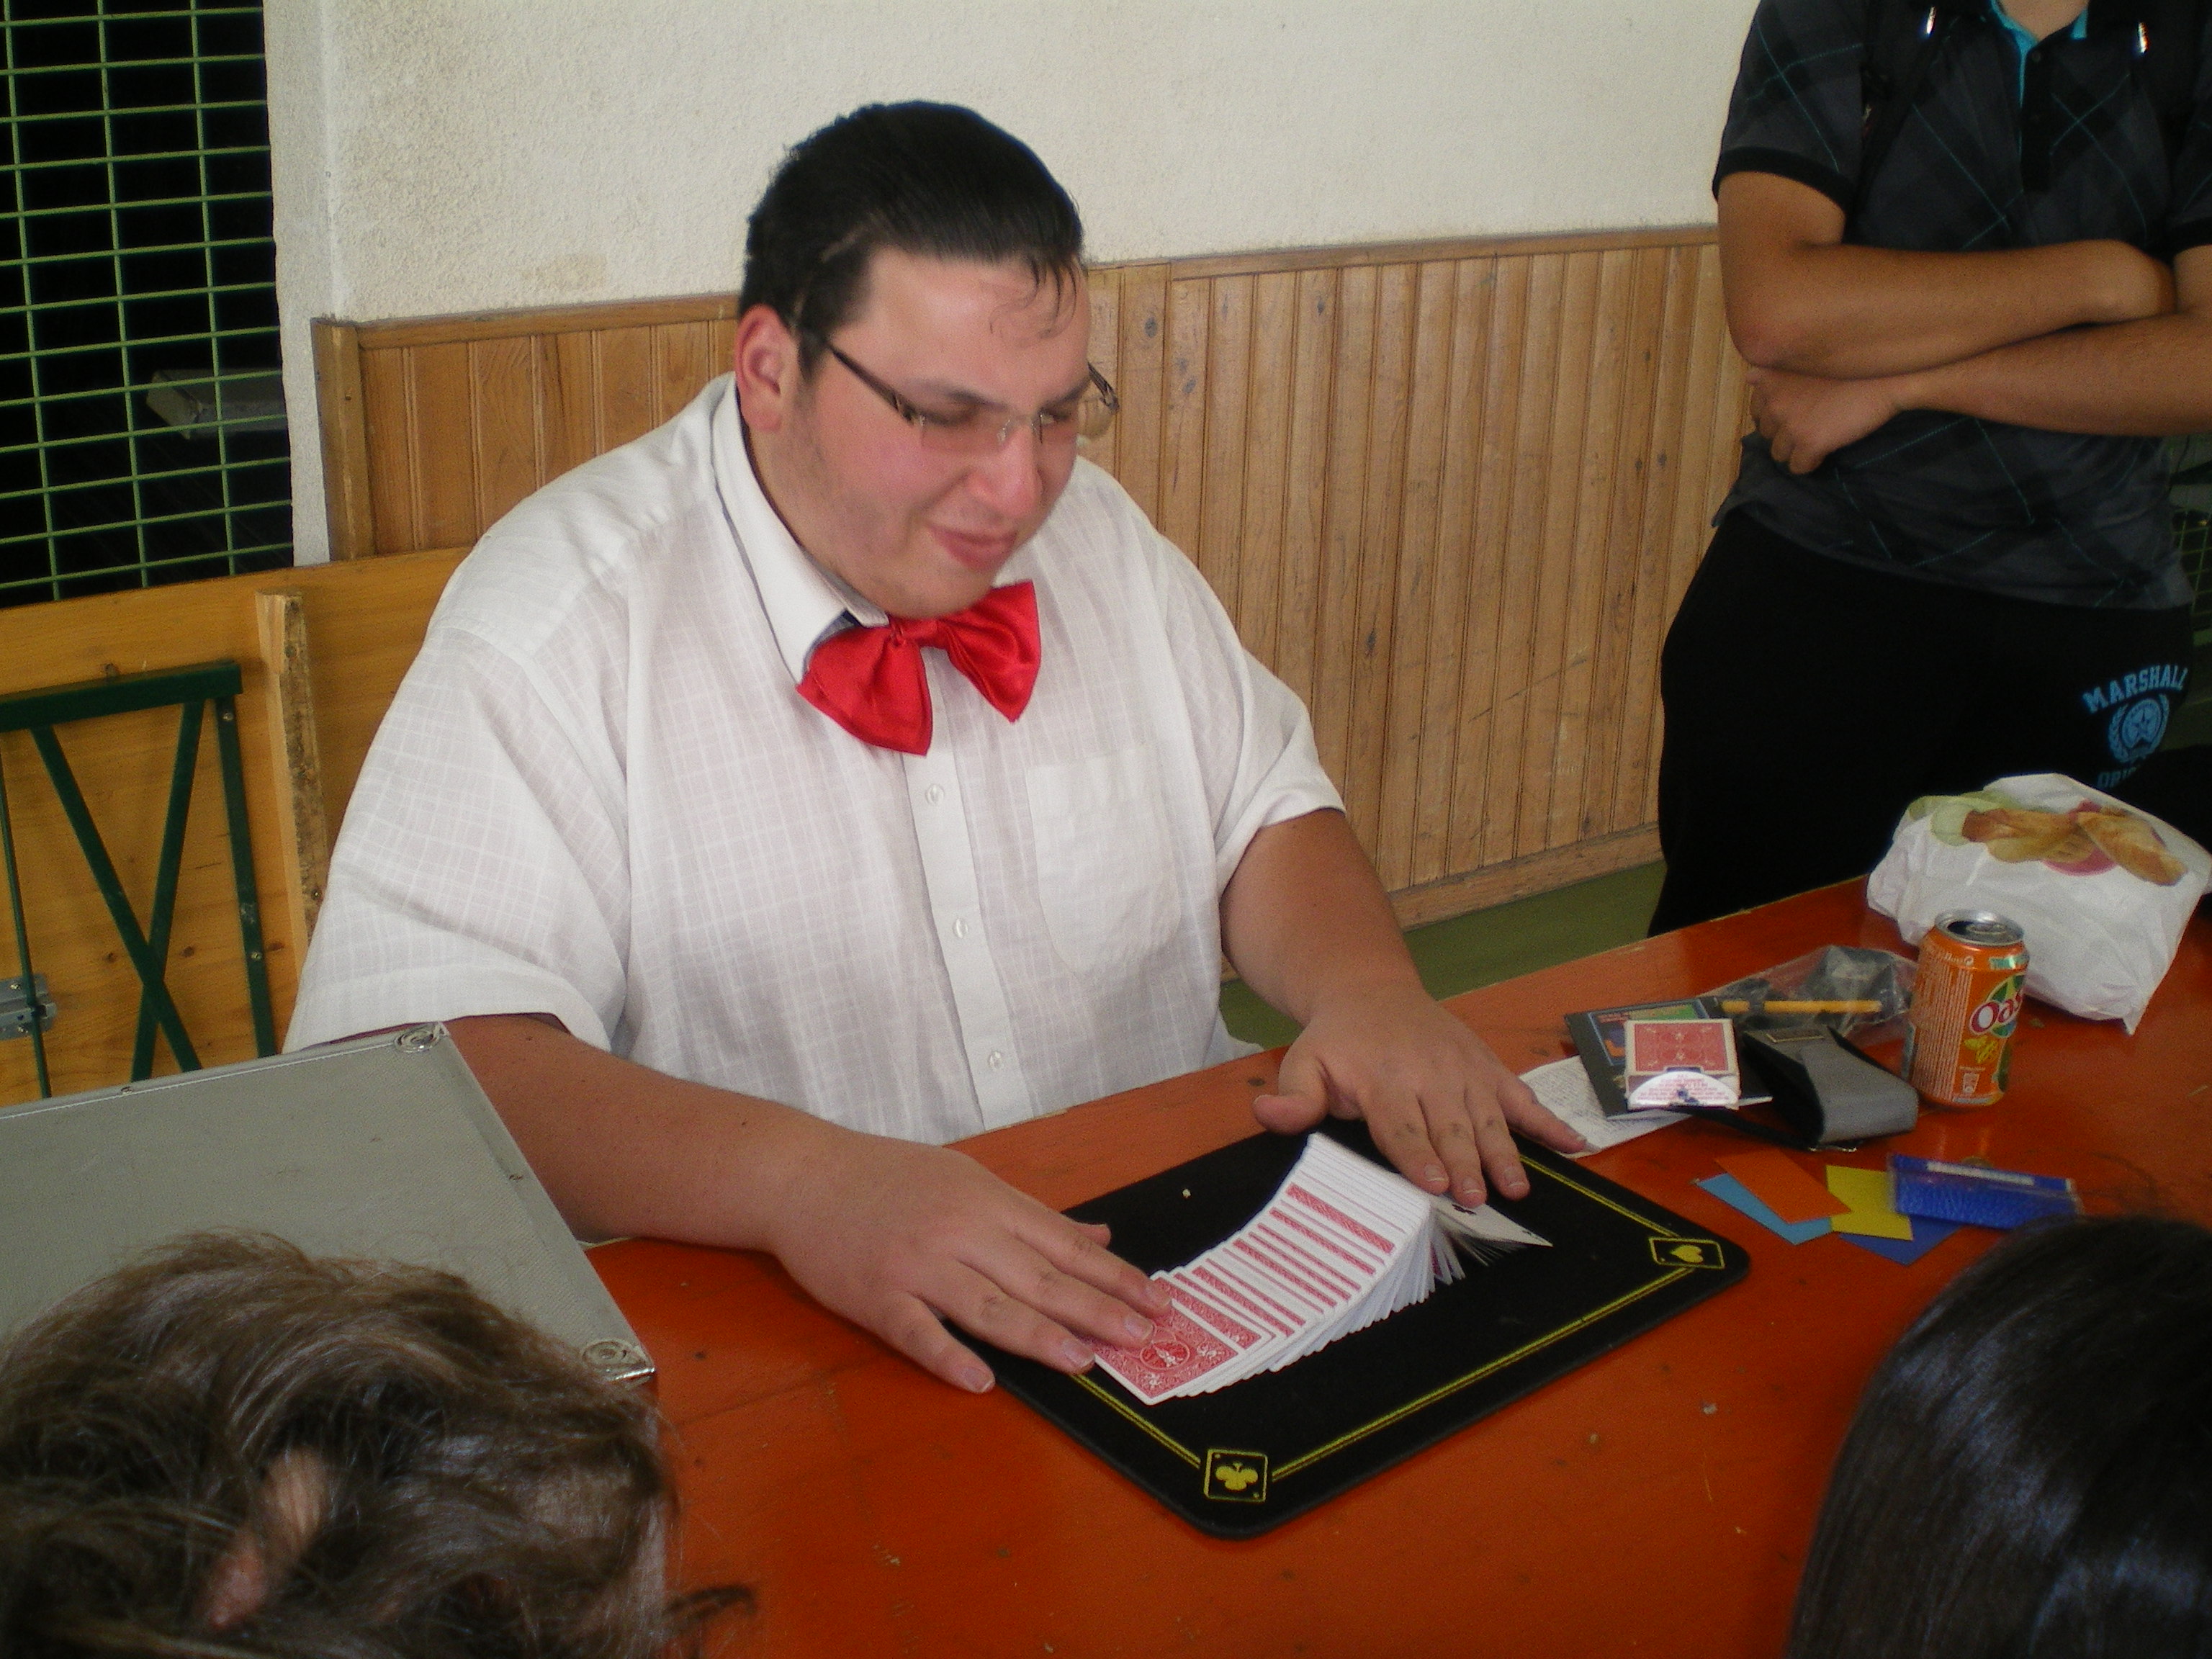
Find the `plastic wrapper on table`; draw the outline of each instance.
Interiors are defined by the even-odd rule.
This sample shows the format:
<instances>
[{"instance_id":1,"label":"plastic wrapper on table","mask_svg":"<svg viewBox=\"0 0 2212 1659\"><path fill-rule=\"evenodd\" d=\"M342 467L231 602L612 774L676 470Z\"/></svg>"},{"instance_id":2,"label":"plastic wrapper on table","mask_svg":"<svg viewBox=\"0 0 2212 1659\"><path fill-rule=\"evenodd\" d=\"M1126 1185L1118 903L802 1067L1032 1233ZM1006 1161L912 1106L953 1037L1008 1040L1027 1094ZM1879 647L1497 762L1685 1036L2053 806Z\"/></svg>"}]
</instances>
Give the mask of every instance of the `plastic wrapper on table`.
<instances>
[{"instance_id":1,"label":"plastic wrapper on table","mask_svg":"<svg viewBox=\"0 0 2212 1659\"><path fill-rule=\"evenodd\" d=\"M2212 876L2212 855L2166 823L2059 774L2004 777L1969 795L1922 798L1907 809L1888 852L1869 878L1868 903L1896 921L1906 941L1917 945L1940 915L1954 910L1993 912L2020 926L2026 936L2029 957L2027 993L2083 1018L2119 1019L2132 1033L2172 959L2184 929Z\"/></svg>"}]
</instances>

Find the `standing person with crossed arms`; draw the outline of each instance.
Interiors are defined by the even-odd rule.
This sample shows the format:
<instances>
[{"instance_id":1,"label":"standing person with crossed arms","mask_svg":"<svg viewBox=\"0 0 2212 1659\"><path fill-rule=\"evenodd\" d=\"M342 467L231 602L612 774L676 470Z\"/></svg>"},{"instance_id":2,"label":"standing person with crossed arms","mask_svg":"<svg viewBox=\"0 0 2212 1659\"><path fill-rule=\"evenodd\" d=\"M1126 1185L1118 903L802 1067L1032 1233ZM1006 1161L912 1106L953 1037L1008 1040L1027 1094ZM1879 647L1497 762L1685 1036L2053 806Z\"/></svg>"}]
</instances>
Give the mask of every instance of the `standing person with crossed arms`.
<instances>
[{"instance_id":1,"label":"standing person with crossed arms","mask_svg":"<svg viewBox=\"0 0 2212 1659\"><path fill-rule=\"evenodd\" d=\"M454 576L352 796L289 1036L294 1046L413 1021L449 1019L464 1054L572 1225L773 1251L806 1290L955 1384L986 1389L992 1374L939 1321L1069 1371L1147 1336L1165 1301L1101 1236L1046 1209L938 1144L1235 1056L1217 1009L1220 956L1305 1029L1256 1112L1279 1130L1356 1114L1411 1179L1469 1201L1527 1189L1509 1126L1571 1151L1581 1143L1421 988L1373 870L1351 836L1297 699L1245 653L1202 578L1076 446L1112 417L1114 392L1088 361L1088 313L1075 208L1028 149L965 109L915 104L858 110L793 149L751 218L731 375L658 431L565 475L495 525Z\"/></svg>"},{"instance_id":2,"label":"standing person with crossed arms","mask_svg":"<svg viewBox=\"0 0 2212 1659\"><path fill-rule=\"evenodd\" d=\"M2058 771L2110 789L2154 750L2188 682L2190 592L2172 546L2160 435L2212 428L2212 125L2207 125L2207 7L2189 0L1761 0L1747 42L1717 171L1723 275L1731 336L1750 365L1756 432L1664 648L1660 830L1668 872L1651 928L1659 932L1866 872L1881 857L1902 809L1920 794L1973 789L2005 773Z\"/></svg>"}]
</instances>

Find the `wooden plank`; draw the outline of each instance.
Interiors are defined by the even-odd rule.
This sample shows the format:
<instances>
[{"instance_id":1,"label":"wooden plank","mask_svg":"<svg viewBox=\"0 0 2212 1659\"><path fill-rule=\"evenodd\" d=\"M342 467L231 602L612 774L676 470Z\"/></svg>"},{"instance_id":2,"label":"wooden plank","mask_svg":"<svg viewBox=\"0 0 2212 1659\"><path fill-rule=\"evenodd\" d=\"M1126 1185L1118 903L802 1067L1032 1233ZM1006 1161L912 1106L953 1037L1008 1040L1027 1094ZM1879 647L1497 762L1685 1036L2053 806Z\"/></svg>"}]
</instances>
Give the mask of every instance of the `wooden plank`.
<instances>
[{"instance_id":1,"label":"wooden plank","mask_svg":"<svg viewBox=\"0 0 2212 1659\"><path fill-rule=\"evenodd\" d=\"M1578 257L1595 265L1594 323L1588 368L1582 378L1583 411L1576 517L1567 593L1565 646L1558 688L1556 733L1545 843L1553 848L1583 836L1583 796L1594 731L1593 690L1597 654L1602 647L1601 618L1618 452L1626 349L1628 252L1610 251Z\"/></svg>"},{"instance_id":2,"label":"wooden plank","mask_svg":"<svg viewBox=\"0 0 2212 1659\"><path fill-rule=\"evenodd\" d=\"M1388 650L1372 678L1382 695L1377 849L1379 870L1388 887L1403 887L1415 879L1417 809L1431 782L1421 769L1429 708L1430 645L1440 584L1437 539L1441 485L1444 469L1456 267L1448 261L1405 269L1411 290L1406 326L1408 379L1401 392L1401 479L1395 490L1399 511Z\"/></svg>"},{"instance_id":3,"label":"wooden plank","mask_svg":"<svg viewBox=\"0 0 2212 1659\"><path fill-rule=\"evenodd\" d=\"M475 523L488 527L547 478L541 423L545 398L538 368L544 342L532 336L471 342L465 347L471 374L471 447L475 455Z\"/></svg>"},{"instance_id":4,"label":"wooden plank","mask_svg":"<svg viewBox=\"0 0 2212 1659\"><path fill-rule=\"evenodd\" d=\"M1531 674L1525 702L1521 811L1515 834L1515 853L1522 857L1550 846L1550 801L1564 744L1559 717L1560 696L1571 647L1568 623L1574 596L1576 527L1583 507L1580 495L1595 338L1599 253L1564 254L1559 343L1553 363L1552 422L1544 455L1545 495Z\"/></svg>"},{"instance_id":5,"label":"wooden plank","mask_svg":"<svg viewBox=\"0 0 2212 1659\"><path fill-rule=\"evenodd\" d=\"M599 338L594 335L572 332L544 337L541 365L545 405L541 416L546 478L550 480L595 457L605 448L601 435Z\"/></svg>"},{"instance_id":6,"label":"wooden plank","mask_svg":"<svg viewBox=\"0 0 2212 1659\"><path fill-rule=\"evenodd\" d=\"M1162 533L1194 559L1198 557L1204 501L1206 387L1211 294L1208 283L1173 283L1169 289L1166 320L1167 348L1160 457L1160 498L1155 520Z\"/></svg>"},{"instance_id":7,"label":"wooden plank","mask_svg":"<svg viewBox=\"0 0 2212 1659\"><path fill-rule=\"evenodd\" d=\"M1167 266L1164 263L1122 269L1117 356L1121 375L1115 381L1121 404L1114 469L1116 477L1140 508L1157 522L1159 517L1161 434L1166 386Z\"/></svg>"},{"instance_id":8,"label":"wooden plank","mask_svg":"<svg viewBox=\"0 0 2212 1659\"><path fill-rule=\"evenodd\" d=\"M1644 529L1619 776L1614 798L1615 821L1624 825L1649 819L1646 804L1657 761L1653 736L1657 716L1659 646L1668 624L1669 568L1680 529L1678 506L1682 483L1681 444L1690 377L1698 262L1693 248L1665 251L1664 294L1660 307L1659 356L1644 514Z\"/></svg>"},{"instance_id":9,"label":"wooden plank","mask_svg":"<svg viewBox=\"0 0 2212 1659\"><path fill-rule=\"evenodd\" d=\"M1364 845L1380 860L1386 855L1381 805L1392 663L1395 653L1394 595L1401 568L1400 538L1406 458L1407 420L1418 266L1384 266L1376 272L1376 306L1356 605L1350 748L1346 763L1347 805Z\"/></svg>"},{"instance_id":10,"label":"wooden plank","mask_svg":"<svg viewBox=\"0 0 2212 1659\"><path fill-rule=\"evenodd\" d=\"M325 519L331 559L342 560L366 556L375 550L374 509L370 494L369 454L358 329L351 325L319 318L310 323L325 497Z\"/></svg>"},{"instance_id":11,"label":"wooden plank","mask_svg":"<svg viewBox=\"0 0 2212 1659\"><path fill-rule=\"evenodd\" d=\"M1253 278L1249 383L1246 396L1238 599L1232 614L1246 647L1264 662L1273 662L1284 620L1287 473L1295 391L1294 371L1297 316L1297 278L1288 273Z\"/></svg>"},{"instance_id":12,"label":"wooden plank","mask_svg":"<svg viewBox=\"0 0 2212 1659\"><path fill-rule=\"evenodd\" d=\"M1335 362L1339 272L1312 270L1296 276L1289 440L1286 460L1279 619L1271 666L1312 709L1317 703L1320 677L1319 641L1330 494L1329 462Z\"/></svg>"},{"instance_id":13,"label":"wooden plank","mask_svg":"<svg viewBox=\"0 0 2212 1659\"><path fill-rule=\"evenodd\" d=\"M327 884L330 848L303 591L294 587L258 591L255 597L267 708L270 775L276 795L276 854L284 877L280 887L291 937L303 951L311 937Z\"/></svg>"},{"instance_id":14,"label":"wooden plank","mask_svg":"<svg viewBox=\"0 0 2212 1659\"><path fill-rule=\"evenodd\" d=\"M715 372L712 363L709 331L706 321L690 321L654 325L654 425L663 424L681 411L696 395Z\"/></svg>"},{"instance_id":15,"label":"wooden plank","mask_svg":"<svg viewBox=\"0 0 2212 1659\"><path fill-rule=\"evenodd\" d=\"M1239 580L1244 553L1243 526L1245 449L1252 330L1252 278L1231 277L1210 284L1210 317L1206 351L1202 475L1196 545L1188 548L1232 617L1240 610Z\"/></svg>"},{"instance_id":16,"label":"wooden plank","mask_svg":"<svg viewBox=\"0 0 2212 1659\"><path fill-rule=\"evenodd\" d=\"M1360 265L1411 264L1485 257L1531 257L1657 246L1705 245L1716 241L1717 231L1711 224L1692 226L1553 234L1473 237L1256 252L1175 260L1170 280L1200 279L1319 269L1347 269Z\"/></svg>"},{"instance_id":17,"label":"wooden plank","mask_svg":"<svg viewBox=\"0 0 2212 1659\"><path fill-rule=\"evenodd\" d=\"M469 436L473 427L474 384L468 342L420 347L410 352L410 416L415 422L413 459L418 502L415 518L418 537L404 550L471 544L484 526L478 512L475 457ZM433 410L439 418L425 418Z\"/></svg>"},{"instance_id":18,"label":"wooden plank","mask_svg":"<svg viewBox=\"0 0 2212 1659\"><path fill-rule=\"evenodd\" d=\"M1088 359L1091 365L1118 388L1119 375L1119 307L1121 281L1119 270L1109 269L1092 273L1087 284L1089 314ZM1084 457L1110 473L1115 471L1115 459L1122 423L1118 418L1100 439L1084 441Z\"/></svg>"},{"instance_id":19,"label":"wooden plank","mask_svg":"<svg viewBox=\"0 0 2212 1659\"><path fill-rule=\"evenodd\" d=\"M411 360L408 353L380 351L362 354L363 450L366 459L366 493L372 505L368 519L374 538L369 551L378 554L405 551L421 544L415 471L416 432L409 386ZM362 556L358 547L350 556Z\"/></svg>"},{"instance_id":20,"label":"wooden plank","mask_svg":"<svg viewBox=\"0 0 2212 1659\"><path fill-rule=\"evenodd\" d=\"M1499 592L1499 628L1482 843L1477 864L1502 863L1516 856L1516 830L1522 814L1528 696L1536 663L1535 637L1545 554L1546 508L1565 267L1563 257L1547 254L1521 262L1528 268L1528 289L1522 313L1521 376L1511 450L1510 503L1504 529L1504 578Z\"/></svg>"},{"instance_id":21,"label":"wooden plank","mask_svg":"<svg viewBox=\"0 0 2212 1659\"><path fill-rule=\"evenodd\" d=\"M1467 654L1462 668L1460 743L1455 757L1447 859L1452 869L1474 868L1491 861L1494 822L1517 811L1517 777L1498 755L1515 634L1520 619L1508 620L1508 575L1516 550L1510 537L1522 426L1522 370L1527 340L1531 261L1516 258L1486 261L1492 303L1482 350L1481 425L1476 461L1468 600ZM1508 792L1504 803L1495 799L1501 787Z\"/></svg>"},{"instance_id":22,"label":"wooden plank","mask_svg":"<svg viewBox=\"0 0 2212 1659\"><path fill-rule=\"evenodd\" d=\"M1377 271L1361 265L1339 273L1334 363L1328 408L1328 493L1317 597L1316 671L1310 709L1321 760L1346 796L1346 810L1355 830L1361 828L1363 815L1351 746L1352 711L1358 666L1358 624L1361 547L1369 477L1369 423L1372 405Z\"/></svg>"},{"instance_id":23,"label":"wooden plank","mask_svg":"<svg viewBox=\"0 0 2212 1659\"><path fill-rule=\"evenodd\" d=\"M597 376L599 440L604 449L611 449L644 434L658 423L653 372L654 343L649 325L609 329L592 337L598 346L599 365Z\"/></svg>"},{"instance_id":24,"label":"wooden plank","mask_svg":"<svg viewBox=\"0 0 2212 1659\"><path fill-rule=\"evenodd\" d=\"M1630 682L1635 665L1640 595L1645 585L1646 503L1650 496L1650 473L1669 250L1647 247L1626 255L1629 271L1621 315L1625 366L1608 538L1603 573L1602 605L1592 698L1589 773L1585 775L1579 835L1602 835L1634 826L1634 818L1623 818L1620 792L1624 744L1633 697Z\"/></svg>"},{"instance_id":25,"label":"wooden plank","mask_svg":"<svg viewBox=\"0 0 2212 1659\"><path fill-rule=\"evenodd\" d=\"M1409 929L1657 860L1659 850L1656 829L1645 827L1551 849L1516 860L1457 872L1436 882L1390 895L1398 926Z\"/></svg>"},{"instance_id":26,"label":"wooden plank","mask_svg":"<svg viewBox=\"0 0 2212 1659\"><path fill-rule=\"evenodd\" d=\"M1432 605L1426 623L1428 635L1416 769L1420 782L1414 804L1409 881L1417 884L1436 881L1449 872L1451 822L1462 748L1470 738L1471 720L1463 688L1470 641L1468 597L1475 560L1474 532L1480 456L1484 448L1483 361L1497 269L1493 259L1468 259L1446 265L1453 288L1449 337L1424 345L1444 359L1444 400L1439 424L1441 471L1437 483Z\"/></svg>"},{"instance_id":27,"label":"wooden plank","mask_svg":"<svg viewBox=\"0 0 2212 1659\"><path fill-rule=\"evenodd\" d=\"M357 323L365 349L395 349L477 340L567 333L592 333L665 324L734 319L737 313L734 293L468 313Z\"/></svg>"}]
</instances>

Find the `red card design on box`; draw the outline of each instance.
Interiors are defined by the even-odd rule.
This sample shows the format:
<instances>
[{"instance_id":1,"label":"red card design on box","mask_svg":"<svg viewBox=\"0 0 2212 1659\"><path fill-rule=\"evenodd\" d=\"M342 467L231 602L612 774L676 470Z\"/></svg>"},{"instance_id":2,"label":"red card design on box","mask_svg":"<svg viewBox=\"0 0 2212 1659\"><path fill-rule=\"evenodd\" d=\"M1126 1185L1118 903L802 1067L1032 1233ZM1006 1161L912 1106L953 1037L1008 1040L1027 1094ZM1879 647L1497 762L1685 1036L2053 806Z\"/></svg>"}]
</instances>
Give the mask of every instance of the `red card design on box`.
<instances>
[{"instance_id":1,"label":"red card design on box","mask_svg":"<svg viewBox=\"0 0 2212 1659\"><path fill-rule=\"evenodd\" d=\"M1718 1020L1632 1021L1626 1027L1628 1054L1626 1070L1631 1075L1655 1073L1674 1068L1687 1067L1717 1075L1731 1074L1736 1070L1727 1021Z\"/></svg>"}]
</instances>

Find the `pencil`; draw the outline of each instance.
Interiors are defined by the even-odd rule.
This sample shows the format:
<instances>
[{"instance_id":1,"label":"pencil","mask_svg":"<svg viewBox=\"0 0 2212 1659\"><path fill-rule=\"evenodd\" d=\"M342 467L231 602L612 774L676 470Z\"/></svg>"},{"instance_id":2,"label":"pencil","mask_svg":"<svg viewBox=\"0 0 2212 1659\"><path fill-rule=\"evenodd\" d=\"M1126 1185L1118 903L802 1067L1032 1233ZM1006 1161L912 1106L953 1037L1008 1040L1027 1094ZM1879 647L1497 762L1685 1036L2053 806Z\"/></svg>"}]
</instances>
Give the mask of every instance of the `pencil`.
<instances>
[{"instance_id":1,"label":"pencil","mask_svg":"<svg viewBox=\"0 0 2212 1659\"><path fill-rule=\"evenodd\" d=\"M1735 1015L1757 1012L1819 1014L1872 1014L1882 1012L1882 1003L1875 1000L1794 1000L1759 999L1752 1000L1727 999L1719 1005L1723 1014Z\"/></svg>"}]
</instances>

